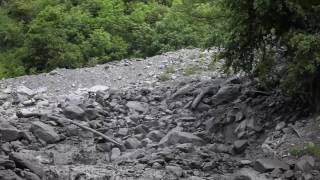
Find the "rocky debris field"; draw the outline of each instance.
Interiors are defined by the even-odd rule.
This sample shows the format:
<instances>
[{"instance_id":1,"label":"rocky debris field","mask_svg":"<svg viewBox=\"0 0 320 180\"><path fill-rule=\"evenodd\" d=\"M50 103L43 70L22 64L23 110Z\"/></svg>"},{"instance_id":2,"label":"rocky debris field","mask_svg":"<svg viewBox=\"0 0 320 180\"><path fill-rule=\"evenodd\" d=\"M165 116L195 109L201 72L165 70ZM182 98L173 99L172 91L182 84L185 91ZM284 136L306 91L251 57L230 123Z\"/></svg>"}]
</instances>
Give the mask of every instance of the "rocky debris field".
<instances>
[{"instance_id":1,"label":"rocky debris field","mask_svg":"<svg viewBox=\"0 0 320 180\"><path fill-rule=\"evenodd\" d=\"M46 74L9 79L1 82L1 115L0 130L1 138L0 161L0 180L40 180L128 180L173 180L177 179L200 180L320 180L320 164L318 158L309 154L293 155L292 149L311 142L319 143L319 125L296 100L285 96L277 91L269 92L260 89L257 81L238 75L225 75L219 71L220 64L213 66L210 58L214 51L183 50L141 60L125 60L86 69L70 70L59 69Z\"/></svg>"}]
</instances>

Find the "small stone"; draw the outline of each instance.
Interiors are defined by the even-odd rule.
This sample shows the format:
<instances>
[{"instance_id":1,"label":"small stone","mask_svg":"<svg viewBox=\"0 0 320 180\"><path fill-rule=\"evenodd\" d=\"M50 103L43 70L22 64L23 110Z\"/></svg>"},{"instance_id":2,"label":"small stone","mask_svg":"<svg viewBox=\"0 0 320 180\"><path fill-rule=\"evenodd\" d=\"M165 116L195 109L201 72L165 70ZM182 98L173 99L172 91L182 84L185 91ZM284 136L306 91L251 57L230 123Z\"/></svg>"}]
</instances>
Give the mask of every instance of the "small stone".
<instances>
[{"instance_id":1,"label":"small stone","mask_svg":"<svg viewBox=\"0 0 320 180\"><path fill-rule=\"evenodd\" d=\"M232 149L233 148L229 146L224 144L212 144L211 146L210 144L208 148L212 151L218 153L230 153Z\"/></svg>"},{"instance_id":2,"label":"small stone","mask_svg":"<svg viewBox=\"0 0 320 180\"><path fill-rule=\"evenodd\" d=\"M253 161L247 160L242 160L239 162L243 165L250 165L252 162Z\"/></svg>"},{"instance_id":3,"label":"small stone","mask_svg":"<svg viewBox=\"0 0 320 180\"><path fill-rule=\"evenodd\" d=\"M166 166L165 169L171 173L177 176L178 177L182 177L183 173L183 169L181 167L177 166Z\"/></svg>"},{"instance_id":4,"label":"small stone","mask_svg":"<svg viewBox=\"0 0 320 180\"><path fill-rule=\"evenodd\" d=\"M132 138L128 138L125 142L125 144L124 142L126 148L129 149L136 149L141 147L142 143L136 138L130 137Z\"/></svg>"},{"instance_id":5,"label":"small stone","mask_svg":"<svg viewBox=\"0 0 320 180\"><path fill-rule=\"evenodd\" d=\"M261 174L258 172L250 168L242 168L244 169L240 169L235 175L233 179L234 180L270 180L264 176L266 175Z\"/></svg>"},{"instance_id":6,"label":"small stone","mask_svg":"<svg viewBox=\"0 0 320 180\"><path fill-rule=\"evenodd\" d=\"M0 125L0 129L1 139L2 140L6 142L14 141L20 138L20 132L17 128L13 126L8 123L4 122L3 121Z\"/></svg>"},{"instance_id":7,"label":"small stone","mask_svg":"<svg viewBox=\"0 0 320 180\"><path fill-rule=\"evenodd\" d=\"M120 128L118 132L118 135L123 136L124 136L128 135L129 129L127 128Z\"/></svg>"},{"instance_id":8,"label":"small stone","mask_svg":"<svg viewBox=\"0 0 320 180\"><path fill-rule=\"evenodd\" d=\"M159 142L165 135L165 134L158 130L154 130L150 132L145 136L155 142Z\"/></svg>"},{"instance_id":9,"label":"small stone","mask_svg":"<svg viewBox=\"0 0 320 180\"><path fill-rule=\"evenodd\" d=\"M288 170L289 170L289 165L286 163L282 161L275 159L258 159L254 164L254 169L262 173L269 172L270 172L275 169Z\"/></svg>"},{"instance_id":10,"label":"small stone","mask_svg":"<svg viewBox=\"0 0 320 180\"><path fill-rule=\"evenodd\" d=\"M278 131L283 129L286 125L286 124L283 120L283 122L278 123L275 129L276 130Z\"/></svg>"},{"instance_id":11,"label":"small stone","mask_svg":"<svg viewBox=\"0 0 320 180\"><path fill-rule=\"evenodd\" d=\"M75 105L71 104L73 105L68 105L67 107L63 108L63 111L62 111L65 116L70 119L84 120L85 111L81 108L79 106Z\"/></svg>"},{"instance_id":12,"label":"small stone","mask_svg":"<svg viewBox=\"0 0 320 180\"><path fill-rule=\"evenodd\" d=\"M60 138L59 136L51 126L43 123L39 121L35 121L34 123L33 121L30 129L30 133L31 132L37 137L41 140L45 142L51 144L49 143L54 143L60 140Z\"/></svg>"},{"instance_id":13,"label":"small stone","mask_svg":"<svg viewBox=\"0 0 320 180\"><path fill-rule=\"evenodd\" d=\"M96 149L101 152L110 152L112 147L112 144L110 143L99 143L96 145Z\"/></svg>"},{"instance_id":14,"label":"small stone","mask_svg":"<svg viewBox=\"0 0 320 180\"><path fill-rule=\"evenodd\" d=\"M121 156L121 152L119 148L113 148L111 152L111 159L110 157L111 161L115 161L116 160Z\"/></svg>"},{"instance_id":15,"label":"small stone","mask_svg":"<svg viewBox=\"0 0 320 180\"><path fill-rule=\"evenodd\" d=\"M177 149L185 153L190 153L194 151L195 149L192 143L186 143L184 144L180 144L176 146Z\"/></svg>"},{"instance_id":16,"label":"small stone","mask_svg":"<svg viewBox=\"0 0 320 180\"><path fill-rule=\"evenodd\" d=\"M159 146L162 147L179 144L187 143L191 143L194 145L203 145L204 143L204 142L201 138L190 133L178 131L179 130L172 129L167 135L163 137L159 143Z\"/></svg>"},{"instance_id":17,"label":"small stone","mask_svg":"<svg viewBox=\"0 0 320 180\"><path fill-rule=\"evenodd\" d=\"M191 176L186 179L188 180L205 180L205 179L195 176Z\"/></svg>"},{"instance_id":18,"label":"small stone","mask_svg":"<svg viewBox=\"0 0 320 180\"><path fill-rule=\"evenodd\" d=\"M161 169L163 166L159 163L158 162L154 162L152 165L152 168L157 169Z\"/></svg>"},{"instance_id":19,"label":"small stone","mask_svg":"<svg viewBox=\"0 0 320 180\"><path fill-rule=\"evenodd\" d=\"M107 86L101 85L97 85L95 86L94 86L88 89L89 92L94 92L95 93L99 91L103 91L101 92L109 90L109 87Z\"/></svg>"},{"instance_id":20,"label":"small stone","mask_svg":"<svg viewBox=\"0 0 320 180\"><path fill-rule=\"evenodd\" d=\"M148 105L145 103L140 102L136 101L129 101L126 105L129 109L142 113L144 113L148 111Z\"/></svg>"},{"instance_id":21,"label":"small stone","mask_svg":"<svg viewBox=\"0 0 320 180\"><path fill-rule=\"evenodd\" d=\"M248 141L246 140L239 140L235 141L233 145L233 150L234 148L235 153L239 154L243 153L246 148L248 145Z\"/></svg>"},{"instance_id":22,"label":"small stone","mask_svg":"<svg viewBox=\"0 0 320 180\"><path fill-rule=\"evenodd\" d=\"M37 93L36 92L24 86L21 86L17 87L17 93L22 94L20 95L33 96Z\"/></svg>"}]
</instances>

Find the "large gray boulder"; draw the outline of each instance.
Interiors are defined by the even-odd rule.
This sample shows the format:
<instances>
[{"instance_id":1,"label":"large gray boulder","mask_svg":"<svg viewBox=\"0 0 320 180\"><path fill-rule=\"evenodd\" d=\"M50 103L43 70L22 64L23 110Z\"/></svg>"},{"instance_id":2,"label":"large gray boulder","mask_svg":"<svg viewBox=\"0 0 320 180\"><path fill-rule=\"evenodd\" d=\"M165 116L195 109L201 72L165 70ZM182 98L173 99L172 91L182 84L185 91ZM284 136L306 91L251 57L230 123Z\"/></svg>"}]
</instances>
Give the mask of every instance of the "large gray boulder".
<instances>
[{"instance_id":1,"label":"large gray boulder","mask_svg":"<svg viewBox=\"0 0 320 180\"><path fill-rule=\"evenodd\" d=\"M51 144L49 143L54 143L60 140L60 136L55 132L54 128L49 125L46 124L39 121L35 121L34 123L33 121L30 129L30 133L31 132L38 138L46 143Z\"/></svg>"}]
</instances>

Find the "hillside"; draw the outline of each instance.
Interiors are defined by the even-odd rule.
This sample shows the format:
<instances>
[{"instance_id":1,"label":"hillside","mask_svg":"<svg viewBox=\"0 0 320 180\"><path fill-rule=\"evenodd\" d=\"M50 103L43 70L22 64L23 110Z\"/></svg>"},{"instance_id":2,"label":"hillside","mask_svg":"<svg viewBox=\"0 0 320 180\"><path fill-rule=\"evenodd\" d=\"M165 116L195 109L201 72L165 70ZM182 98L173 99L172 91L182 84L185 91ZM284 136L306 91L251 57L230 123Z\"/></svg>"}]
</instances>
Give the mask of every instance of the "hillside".
<instances>
[{"instance_id":1,"label":"hillside","mask_svg":"<svg viewBox=\"0 0 320 180\"><path fill-rule=\"evenodd\" d=\"M144 59L128 59L95 66L96 67L70 70L64 69L57 69L47 73L10 79L1 81L1 117L0 130L1 136L0 179L59 180L99 179L104 180L126 179L165 180L175 179L198 180L260 180L283 179L320 179L319 152L319 118L310 116L309 111L294 98L288 97L276 90L266 91L261 89L258 82L240 74L224 74L221 70L221 64L210 61L216 50L204 51L197 49L184 49Z\"/></svg>"}]
</instances>

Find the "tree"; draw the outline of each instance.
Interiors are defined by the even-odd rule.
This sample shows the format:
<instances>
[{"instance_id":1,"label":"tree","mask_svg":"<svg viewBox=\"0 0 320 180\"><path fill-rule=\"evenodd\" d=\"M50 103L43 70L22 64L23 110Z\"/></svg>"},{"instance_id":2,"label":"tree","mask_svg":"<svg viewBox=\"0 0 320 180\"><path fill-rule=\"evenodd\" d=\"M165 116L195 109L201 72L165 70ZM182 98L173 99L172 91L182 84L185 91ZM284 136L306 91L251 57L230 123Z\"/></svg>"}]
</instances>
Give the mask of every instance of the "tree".
<instances>
[{"instance_id":1,"label":"tree","mask_svg":"<svg viewBox=\"0 0 320 180\"><path fill-rule=\"evenodd\" d=\"M257 75L267 85L281 86L288 92L292 94L297 94L309 99L309 102L313 104L319 104L320 96L319 97L320 87L319 81L320 79L320 36L319 32L320 28L319 22L320 18L320 2L316 0L305 1L297 0L225 0L224 3L228 17L230 34L222 57L226 59L227 65L237 71L242 70L248 73ZM271 75L279 64L285 65L280 79L270 79ZM281 49L284 58L275 58L279 54Z\"/></svg>"}]
</instances>

